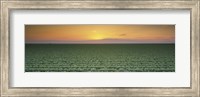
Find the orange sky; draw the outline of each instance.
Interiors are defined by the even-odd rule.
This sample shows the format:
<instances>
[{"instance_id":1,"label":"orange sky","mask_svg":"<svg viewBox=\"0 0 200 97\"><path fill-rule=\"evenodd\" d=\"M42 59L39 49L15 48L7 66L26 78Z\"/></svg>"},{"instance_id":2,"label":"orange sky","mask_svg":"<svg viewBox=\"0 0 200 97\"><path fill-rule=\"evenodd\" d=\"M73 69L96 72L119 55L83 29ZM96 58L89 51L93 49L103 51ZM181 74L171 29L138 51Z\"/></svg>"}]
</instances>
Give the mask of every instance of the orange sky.
<instances>
[{"instance_id":1,"label":"orange sky","mask_svg":"<svg viewBox=\"0 0 200 97\"><path fill-rule=\"evenodd\" d=\"M25 25L25 39L26 43L174 43L175 41L175 25Z\"/></svg>"}]
</instances>

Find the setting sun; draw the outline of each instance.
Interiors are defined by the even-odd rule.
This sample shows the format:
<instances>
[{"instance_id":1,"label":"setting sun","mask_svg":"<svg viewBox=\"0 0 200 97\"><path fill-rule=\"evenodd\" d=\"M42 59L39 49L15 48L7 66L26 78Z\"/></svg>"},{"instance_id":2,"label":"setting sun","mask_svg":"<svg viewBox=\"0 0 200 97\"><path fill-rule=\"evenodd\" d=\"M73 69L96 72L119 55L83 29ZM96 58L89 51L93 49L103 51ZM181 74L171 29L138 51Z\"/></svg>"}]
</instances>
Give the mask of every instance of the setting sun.
<instances>
[{"instance_id":1,"label":"setting sun","mask_svg":"<svg viewBox=\"0 0 200 97\"><path fill-rule=\"evenodd\" d=\"M92 38L92 39L97 40L103 39L102 36L97 34L96 36L95 34Z\"/></svg>"},{"instance_id":2,"label":"setting sun","mask_svg":"<svg viewBox=\"0 0 200 97\"><path fill-rule=\"evenodd\" d=\"M105 38L105 36L99 33L94 33L96 34L91 34L91 39L94 40L100 40Z\"/></svg>"}]
</instances>

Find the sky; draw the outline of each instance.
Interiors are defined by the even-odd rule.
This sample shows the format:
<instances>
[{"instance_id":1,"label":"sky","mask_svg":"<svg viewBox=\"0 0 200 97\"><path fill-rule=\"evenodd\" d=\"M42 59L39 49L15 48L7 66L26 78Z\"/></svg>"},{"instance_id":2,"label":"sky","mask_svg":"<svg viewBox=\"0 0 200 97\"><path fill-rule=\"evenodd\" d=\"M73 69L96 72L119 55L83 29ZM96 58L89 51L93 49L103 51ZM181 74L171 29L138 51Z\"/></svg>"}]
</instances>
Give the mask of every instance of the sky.
<instances>
[{"instance_id":1,"label":"sky","mask_svg":"<svg viewBox=\"0 0 200 97\"><path fill-rule=\"evenodd\" d=\"M25 43L37 43L35 44L43 43L68 44L112 44L120 43L118 44L126 43L130 44L139 43L175 43L175 25L25 25Z\"/></svg>"}]
</instances>

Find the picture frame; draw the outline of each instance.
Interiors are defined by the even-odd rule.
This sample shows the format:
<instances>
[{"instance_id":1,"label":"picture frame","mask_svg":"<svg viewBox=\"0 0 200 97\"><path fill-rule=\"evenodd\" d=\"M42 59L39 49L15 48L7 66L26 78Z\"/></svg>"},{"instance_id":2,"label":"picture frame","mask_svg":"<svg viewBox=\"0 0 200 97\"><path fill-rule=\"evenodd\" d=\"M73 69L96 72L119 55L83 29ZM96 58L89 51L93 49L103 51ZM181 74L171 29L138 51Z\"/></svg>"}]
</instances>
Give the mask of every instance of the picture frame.
<instances>
[{"instance_id":1,"label":"picture frame","mask_svg":"<svg viewBox=\"0 0 200 97\"><path fill-rule=\"evenodd\" d=\"M17 96L27 96L25 97L32 96L179 96L200 97L200 78L199 71L200 67L199 48L200 44L199 43L199 23L200 15L199 17L200 9L200 5L199 7L200 1L198 0L140 0L122 0L124 1L116 0L85 0L81 1L77 0L50 0L46 1L30 0L1 0L1 59L1 66L0 64L1 71L1 83L0 85L1 89L1 93L0 93L2 97ZM116 10L114 9L129 10L143 10L141 9L150 10L176 10L174 9L182 10L186 9L190 10L191 33L191 62L190 66L191 74L191 86L189 87L130 87L65 87L67 88L61 87L10 87L10 62L10 45L9 47L10 42L10 12L13 10L23 10L21 9L32 10L42 10L40 9L47 10L87 10L85 9L97 10L102 9L107 10L111 9Z\"/></svg>"}]
</instances>

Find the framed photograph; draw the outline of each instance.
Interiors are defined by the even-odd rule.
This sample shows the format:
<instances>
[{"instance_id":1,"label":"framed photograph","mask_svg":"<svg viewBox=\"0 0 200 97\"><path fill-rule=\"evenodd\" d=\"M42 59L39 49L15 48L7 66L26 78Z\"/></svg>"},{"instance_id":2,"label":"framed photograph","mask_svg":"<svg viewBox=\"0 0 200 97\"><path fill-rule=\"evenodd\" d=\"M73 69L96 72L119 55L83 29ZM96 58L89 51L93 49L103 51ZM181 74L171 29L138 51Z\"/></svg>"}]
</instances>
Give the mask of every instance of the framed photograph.
<instances>
[{"instance_id":1,"label":"framed photograph","mask_svg":"<svg viewBox=\"0 0 200 97\"><path fill-rule=\"evenodd\" d=\"M15 0L11 1L7 0L1 0L1 66L1 78L0 82L1 89L0 96L4 97L15 96L25 97L40 96L122 96L181 96L200 97L200 81L199 74L200 64L199 50L200 42L199 38L200 0L141 0L122 0L124 1L114 0L55 0L42 1L34 0Z\"/></svg>"}]
</instances>

